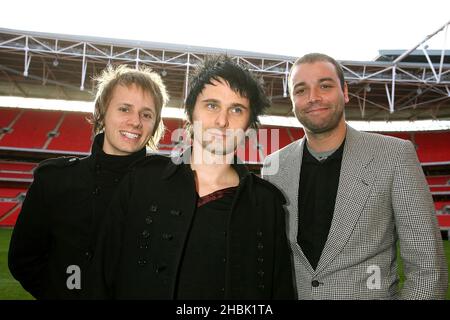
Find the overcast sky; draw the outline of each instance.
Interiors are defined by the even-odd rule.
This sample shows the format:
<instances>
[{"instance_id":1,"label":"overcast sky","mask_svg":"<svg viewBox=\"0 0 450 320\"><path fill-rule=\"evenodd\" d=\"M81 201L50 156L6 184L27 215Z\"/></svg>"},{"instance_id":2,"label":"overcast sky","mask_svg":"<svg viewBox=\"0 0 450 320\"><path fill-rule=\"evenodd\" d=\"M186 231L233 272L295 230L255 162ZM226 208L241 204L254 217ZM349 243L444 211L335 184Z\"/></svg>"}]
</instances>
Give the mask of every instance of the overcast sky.
<instances>
[{"instance_id":1,"label":"overcast sky","mask_svg":"<svg viewBox=\"0 0 450 320\"><path fill-rule=\"evenodd\" d=\"M299 56L312 51L327 53L340 60L373 60L381 49L410 49L450 20L450 0L405 1L401 0L320 0L274 0L270 1L226 0L219 1L209 0L161 0L157 1L145 0L104 1L94 0L57 1L53 0L4 0L1 7L0 27L12 29L113 38L150 41L202 46L294 56ZM431 48L442 49L444 36L442 31L430 44ZM450 48L449 40L445 48Z\"/></svg>"}]
</instances>

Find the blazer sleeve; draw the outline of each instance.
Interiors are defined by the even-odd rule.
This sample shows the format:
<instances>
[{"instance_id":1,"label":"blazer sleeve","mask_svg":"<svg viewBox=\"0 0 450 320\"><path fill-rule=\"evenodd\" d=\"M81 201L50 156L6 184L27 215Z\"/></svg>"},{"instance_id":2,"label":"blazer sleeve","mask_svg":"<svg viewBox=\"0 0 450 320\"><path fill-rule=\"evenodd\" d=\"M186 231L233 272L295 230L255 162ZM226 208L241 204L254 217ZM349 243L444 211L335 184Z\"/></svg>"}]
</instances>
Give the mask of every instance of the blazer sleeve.
<instances>
[{"instance_id":1,"label":"blazer sleeve","mask_svg":"<svg viewBox=\"0 0 450 320\"><path fill-rule=\"evenodd\" d=\"M8 263L9 269L14 278L20 282L24 289L36 298L43 298L43 286L45 285L51 237L50 232L50 207L45 193L49 191L48 186L45 185L45 178L40 173L36 172L32 183L28 191L13 231L10 243L8 255Z\"/></svg>"},{"instance_id":2,"label":"blazer sleeve","mask_svg":"<svg viewBox=\"0 0 450 320\"><path fill-rule=\"evenodd\" d=\"M392 190L392 203L395 216L396 226L399 239L400 251L404 267L405 281L399 297L401 299L445 299L448 283L448 271L442 241L435 214L432 197L413 145L410 141L404 141L398 151Z\"/></svg>"}]
</instances>

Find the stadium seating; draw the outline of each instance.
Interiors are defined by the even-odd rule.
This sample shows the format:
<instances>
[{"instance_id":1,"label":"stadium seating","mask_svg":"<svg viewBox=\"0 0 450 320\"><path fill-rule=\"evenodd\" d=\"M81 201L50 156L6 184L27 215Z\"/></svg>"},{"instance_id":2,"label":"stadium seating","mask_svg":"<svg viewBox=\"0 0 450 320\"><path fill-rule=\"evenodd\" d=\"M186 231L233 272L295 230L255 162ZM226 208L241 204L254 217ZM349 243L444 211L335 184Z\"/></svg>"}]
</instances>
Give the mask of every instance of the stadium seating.
<instances>
[{"instance_id":1,"label":"stadium seating","mask_svg":"<svg viewBox=\"0 0 450 320\"><path fill-rule=\"evenodd\" d=\"M427 179L428 184L432 193L439 194L449 194L450 196L450 175L444 175L442 176L428 176Z\"/></svg>"},{"instance_id":2,"label":"stadium seating","mask_svg":"<svg viewBox=\"0 0 450 320\"><path fill-rule=\"evenodd\" d=\"M421 163L429 163L446 162L450 162L450 132L416 132L412 133L386 133L386 135L392 136L412 141L415 144L418 157Z\"/></svg>"},{"instance_id":3,"label":"stadium seating","mask_svg":"<svg viewBox=\"0 0 450 320\"><path fill-rule=\"evenodd\" d=\"M443 162L450 162L450 132L421 132L415 134L415 142L417 146L417 150L419 159L422 163Z\"/></svg>"},{"instance_id":4,"label":"stadium seating","mask_svg":"<svg viewBox=\"0 0 450 320\"><path fill-rule=\"evenodd\" d=\"M442 231L443 230L450 230L450 214L437 214L438 223Z\"/></svg>"},{"instance_id":5,"label":"stadium seating","mask_svg":"<svg viewBox=\"0 0 450 320\"><path fill-rule=\"evenodd\" d=\"M38 110L15 108L0 108L0 151L18 150L26 154L34 152L48 152L56 155L77 154L81 156L89 153L92 141L92 126L87 122L88 113ZM32 163L20 161L0 160L0 182L3 183L0 192L0 226L9 225L14 225L25 193L32 180L37 163ZM257 133L248 139L246 144L238 149L238 155L247 163L259 166L267 155L279 149L304 136L304 131L300 128L293 128L265 126ZM410 140L415 144L419 160L424 164L445 164L450 165L450 132L417 132L407 133L384 133L384 134ZM446 228L448 216L450 215L450 174L426 177L432 194L441 197L439 201L435 201L435 206L441 228ZM172 134L177 130L184 128L184 121L179 119L164 119L166 129L165 134L160 142L159 151L168 154L177 144L177 137ZM3 187L11 182L15 187ZM22 188L16 188L18 183Z\"/></svg>"},{"instance_id":6,"label":"stadium seating","mask_svg":"<svg viewBox=\"0 0 450 320\"><path fill-rule=\"evenodd\" d=\"M12 226L14 225L21 208L21 205L25 196L26 189L22 188L0 188L0 227Z\"/></svg>"},{"instance_id":7,"label":"stadium seating","mask_svg":"<svg viewBox=\"0 0 450 320\"><path fill-rule=\"evenodd\" d=\"M49 139L48 133L53 130L62 116L61 112L51 111L31 110L27 110L24 112L19 114L14 124L8 127L12 130L5 133L0 140L0 146L5 147L29 149L43 149L47 140Z\"/></svg>"},{"instance_id":8,"label":"stadium seating","mask_svg":"<svg viewBox=\"0 0 450 320\"><path fill-rule=\"evenodd\" d=\"M434 202L436 211L436 213L441 214L450 214L450 200L448 201L436 201Z\"/></svg>"},{"instance_id":9,"label":"stadium seating","mask_svg":"<svg viewBox=\"0 0 450 320\"><path fill-rule=\"evenodd\" d=\"M5 129L9 128L13 124L15 119L19 117L21 113L25 112L25 109L13 108L0 108L0 129Z\"/></svg>"},{"instance_id":10,"label":"stadium seating","mask_svg":"<svg viewBox=\"0 0 450 320\"><path fill-rule=\"evenodd\" d=\"M31 182L33 177L33 171L38 164L32 163L19 162L11 161L0 161L0 181L12 181L27 182Z\"/></svg>"},{"instance_id":11,"label":"stadium seating","mask_svg":"<svg viewBox=\"0 0 450 320\"><path fill-rule=\"evenodd\" d=\"M89 153L92 142L92 125L88 123L86 118L88 114L69 112L64 114L64 118L60 127L55 136L51 140L47 148L49 150L55 150L66 152L73 152L71 151Z\"/></svg>"},{"instance_id":12,"label":"stadium seating","mask_svg":"<svg viewBox=\"0 0 450 320\"><path fill-rule=\"evenodd\" d=\"M172 150L175 146L179 140L179 138L183 131L184 123L182 120L176 119L164 119L163 121L165 126L165 130L164 135L160 141L159 146L159 150L163 152L168 152Z\"/></svg>"}]
</instances>

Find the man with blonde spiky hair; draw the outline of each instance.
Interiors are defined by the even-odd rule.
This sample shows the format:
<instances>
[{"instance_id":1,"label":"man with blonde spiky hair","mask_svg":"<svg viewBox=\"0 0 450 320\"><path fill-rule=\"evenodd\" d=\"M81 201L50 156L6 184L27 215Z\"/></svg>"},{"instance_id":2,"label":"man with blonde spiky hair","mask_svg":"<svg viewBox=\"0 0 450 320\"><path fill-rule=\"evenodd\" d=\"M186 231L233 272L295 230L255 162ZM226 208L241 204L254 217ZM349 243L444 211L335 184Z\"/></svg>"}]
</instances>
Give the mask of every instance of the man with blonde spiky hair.
<instances>
[{"instance_id":1,"label":"man with blonde spiky hair","mask_svg":"<svg viewBox=\"0 0 450 320\"><path fill-rule=\"evenodd\" d=\"M83 291L88 289L90 284L86 276L92 266L91 262L99 228L103 221L108 218L105 213L119 183L135 162L146 156L146 146L155 151L164 128L161 118L161 111L168 101L168 95L160 76L147 67L135 69L122 65L117 67L107 67L97 79L97 90L94 113L91 120L95 136L90 157L79 159L74 157L51 159L42 162L34 173L34 180L28 192L11 238L9 254L9 268L14 277L37 299L77 299L83 296Z\"/></svg>"}]
</instances>

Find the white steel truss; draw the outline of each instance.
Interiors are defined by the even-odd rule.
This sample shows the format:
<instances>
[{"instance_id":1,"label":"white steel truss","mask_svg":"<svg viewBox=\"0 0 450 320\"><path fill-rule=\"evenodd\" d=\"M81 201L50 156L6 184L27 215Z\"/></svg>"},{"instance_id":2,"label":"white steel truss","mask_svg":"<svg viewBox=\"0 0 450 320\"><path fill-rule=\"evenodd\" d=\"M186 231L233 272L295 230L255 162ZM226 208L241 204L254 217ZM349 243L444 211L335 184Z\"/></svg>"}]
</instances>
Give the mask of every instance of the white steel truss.
<instances>
[{"instance_id":1,"label":"white steel truss","mask_svg":"<svg viewBox=\"0 0 450 320\"><path fill-rule=\"evenodd\" d=\"M269 96L280 103L289 104L288 93L288 75L295 58L291 57L221 49L148 42L136 42L124 40L86 37L19 31L0 28L0 71L20 89L19 80L11 80L12 75L23 77L72 88L77 87L81 90L85 90L87 77L109 64L127 63L136 66L143 64L150 66L164 75L169 73L172 77L168 79L173 82L172 91L178 91L175 96L186 97L190 71L208 54L226 53L246 67L262 76L267 86ZM354 107L358 109L362 118L370 120L371 116L366 114L368 107L391 114L409 109L416 110L411 117L421 113L420 108L433 106L434 110L441 108L450 108L450 50L446 50L449 21L409 50L390 55L386 58L375 61L340 61L343 67L346 79L349 84L351 101ZM56 76L54 68L63 61L68 63L68 68L71 72L69 77ZM442 36L443 44L439 52L429 49L428 42L438 36ZM39 67L30 71L35 62L39 62ZM22 63L18 63L13 59L23 59ZM78 86L75 81L78 76Z\"/></svg>"}]
</instances>

